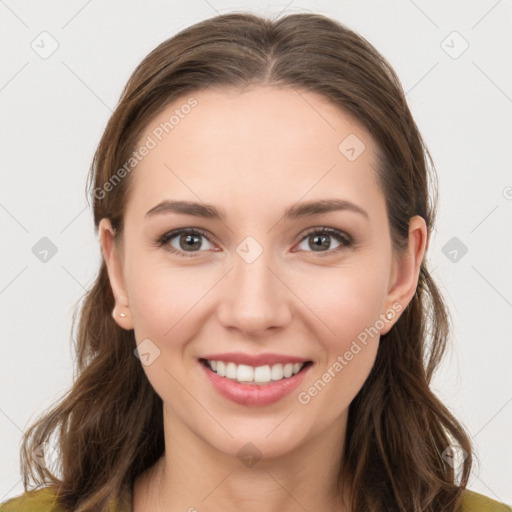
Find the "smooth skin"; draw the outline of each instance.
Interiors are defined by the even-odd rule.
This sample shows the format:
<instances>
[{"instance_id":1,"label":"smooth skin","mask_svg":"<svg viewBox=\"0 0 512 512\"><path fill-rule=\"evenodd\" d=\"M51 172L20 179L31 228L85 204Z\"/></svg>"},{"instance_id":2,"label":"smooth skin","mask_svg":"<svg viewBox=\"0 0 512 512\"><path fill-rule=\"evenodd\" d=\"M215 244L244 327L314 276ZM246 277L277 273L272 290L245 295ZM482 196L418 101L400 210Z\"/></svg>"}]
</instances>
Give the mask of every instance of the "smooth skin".
<instances>
[{"instance_id":1,"label":"smooth skin","mask_svg":"<svg viewBox=\"0 0 512 512\"><path fill-rule=\"evenodd\" d=\"M244 91L207 89L193 94L198 103L131 172L132 186L125 213L125 229L121 245L116 248L109 219L100 220L99 236L116 302L115 319L121 328L134 330L137 345L148 338L161 351L158 357L143 369L164 405L165 456L134 483L134 512L183 510L261 512L293 512L307 510L349 510L336 491L349 406L367 378L375 360L380 338L375 335L307 405L298 400L299 393L309 389L367 328L377 325L384 335L400 317L377 323L389 310L404 309L414 295L427 242L425 220L417 216L410 220L408 252L399 256L392 247L384 196L376 176L376 147L368 132L354 119L316 93L259 86ZM314 363L300 388L276 403L266 406L243 406L227 400L211 386L198 359L207 353L236 352L255 354L269 352L304 357ZM166 199L212 204L225 215L224 221L169 212L146 216L147 212ZM358 205L366 214L347 209L285 220L284 211L299 202L337 198ZM172 101L146 128L139 140L140 145L187 100L189 96ZM179 228L200 228L210 236L197 235L192 249L179 234L160 247L155 243L163 234ZM352 162L337 147L351 133L365 144L365 150ZM236 248L250 235L264 252L249 264ZM236 453L250 441L263 457L252 467L244 465ZM317 246L322 227L332 228L354 240L349 246L329 234ZM315 227L320 233L306 233Z\"/></svg>"}]
</instances>

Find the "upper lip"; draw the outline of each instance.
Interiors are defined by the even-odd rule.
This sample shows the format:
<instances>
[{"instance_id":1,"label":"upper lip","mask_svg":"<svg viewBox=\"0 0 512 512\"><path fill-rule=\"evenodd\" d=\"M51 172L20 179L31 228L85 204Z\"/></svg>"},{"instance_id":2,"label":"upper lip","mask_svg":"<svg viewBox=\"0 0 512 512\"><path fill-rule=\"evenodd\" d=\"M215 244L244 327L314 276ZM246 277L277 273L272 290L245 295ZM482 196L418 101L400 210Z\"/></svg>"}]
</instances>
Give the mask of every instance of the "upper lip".
<instances>
[{"instance_id":1,"label":"upper lip","mask_svg":"<svg viewBox=\"0 0 512 512\"><path fill-rule=\"evenodd\" d=\"M236 352L230 353L210 354L202 357L202 359L206 359L216 361L232 362L236 364L243 364L255 367L267 365L271 366L276 364L299 363L305 363L311 360L309 360L304 358L286 355L270 353L254 354L255 355Z\"/></svg>"}]
</instances>

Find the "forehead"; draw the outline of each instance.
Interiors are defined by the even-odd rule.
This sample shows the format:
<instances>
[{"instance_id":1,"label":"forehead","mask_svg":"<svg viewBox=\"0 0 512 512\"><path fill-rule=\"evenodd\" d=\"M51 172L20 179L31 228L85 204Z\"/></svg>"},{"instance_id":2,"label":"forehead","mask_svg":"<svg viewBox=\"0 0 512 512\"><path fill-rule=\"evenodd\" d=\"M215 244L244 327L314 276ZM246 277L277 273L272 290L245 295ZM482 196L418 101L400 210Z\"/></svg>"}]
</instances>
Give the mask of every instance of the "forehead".
<instances>
[{"instance_id":1,"label":"forehead","mask_svg":"<svg viewBox=\"0 0 512 512\"><path fill-rule=\"evenodd\" d=\"M319 94L291 88L256 87L246 91L209 89L194 92L176 99L156 116L146 127L136 147L152 146L132 172L132 208L145 211L160 200L175 198L231 205L241 210L245 207L253 214L256 203L295 202L304 196L308 200L326 196L356 196L365 193L367 203L380 193L376 180L375 143L359 122Z\"/></svg>"}]
</instances>

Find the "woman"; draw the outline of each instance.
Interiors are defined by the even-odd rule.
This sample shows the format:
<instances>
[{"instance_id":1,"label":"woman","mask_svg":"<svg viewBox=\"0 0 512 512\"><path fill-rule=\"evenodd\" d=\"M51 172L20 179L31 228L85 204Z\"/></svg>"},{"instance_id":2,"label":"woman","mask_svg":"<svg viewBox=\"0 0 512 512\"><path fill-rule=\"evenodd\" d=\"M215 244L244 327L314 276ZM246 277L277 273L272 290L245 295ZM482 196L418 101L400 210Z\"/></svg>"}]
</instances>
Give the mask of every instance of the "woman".
<instances>
[{"instance_id":1,"label":"woman","mask_svg":"<svg viewBox=\"0 0 512 512\"><path fill-rule=\"evenodd\" d=\"M77 347L79 375L68 395L28 430L22 449L24 488L30 479L46 487L6 502L0 510L146 511L173 510L243 510L432 511L509 510L506 506L465 488L471 471L472 445L462 426L429 389L430 379L444 352L448 331L447 311L424 260L434 220L433 168L394 71L367 41L338 23L320 15L299 14L272 21L248 14L229 14L198 23L161 44L143 60L130 79L97 149L90 178L90 190L103 258L97 280L87 296L80 316ZM62 474L57 476L40 461L56 429Z\"/></svg>"}]
</instances>

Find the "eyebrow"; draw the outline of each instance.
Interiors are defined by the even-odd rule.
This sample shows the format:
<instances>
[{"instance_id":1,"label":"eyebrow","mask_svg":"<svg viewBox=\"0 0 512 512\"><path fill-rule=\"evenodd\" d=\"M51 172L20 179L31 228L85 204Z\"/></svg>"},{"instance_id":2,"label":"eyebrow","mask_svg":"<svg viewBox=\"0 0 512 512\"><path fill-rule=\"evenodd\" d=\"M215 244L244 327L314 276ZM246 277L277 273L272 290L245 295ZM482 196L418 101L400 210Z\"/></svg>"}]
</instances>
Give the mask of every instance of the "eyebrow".
<instances>
[{"instance_id":1,"label":"eyebrow","mask_svg":"<svg viewBox=\"0 0 512 512\"><path fill-rule=\"evenodd\" d=\"M314 216L336 211L351 211L362 215L368 219L369 215L363 208L349 201L335 198L297 203L291 206L286 209L283 217L286 219L295 219L310 216ZM150 218L159 214L176 213L224 221L227 215L212 205L204 203L200 203L189 201L176 201L164 200L146 213L145 217Z\"/></svg>"}]
</instances>

